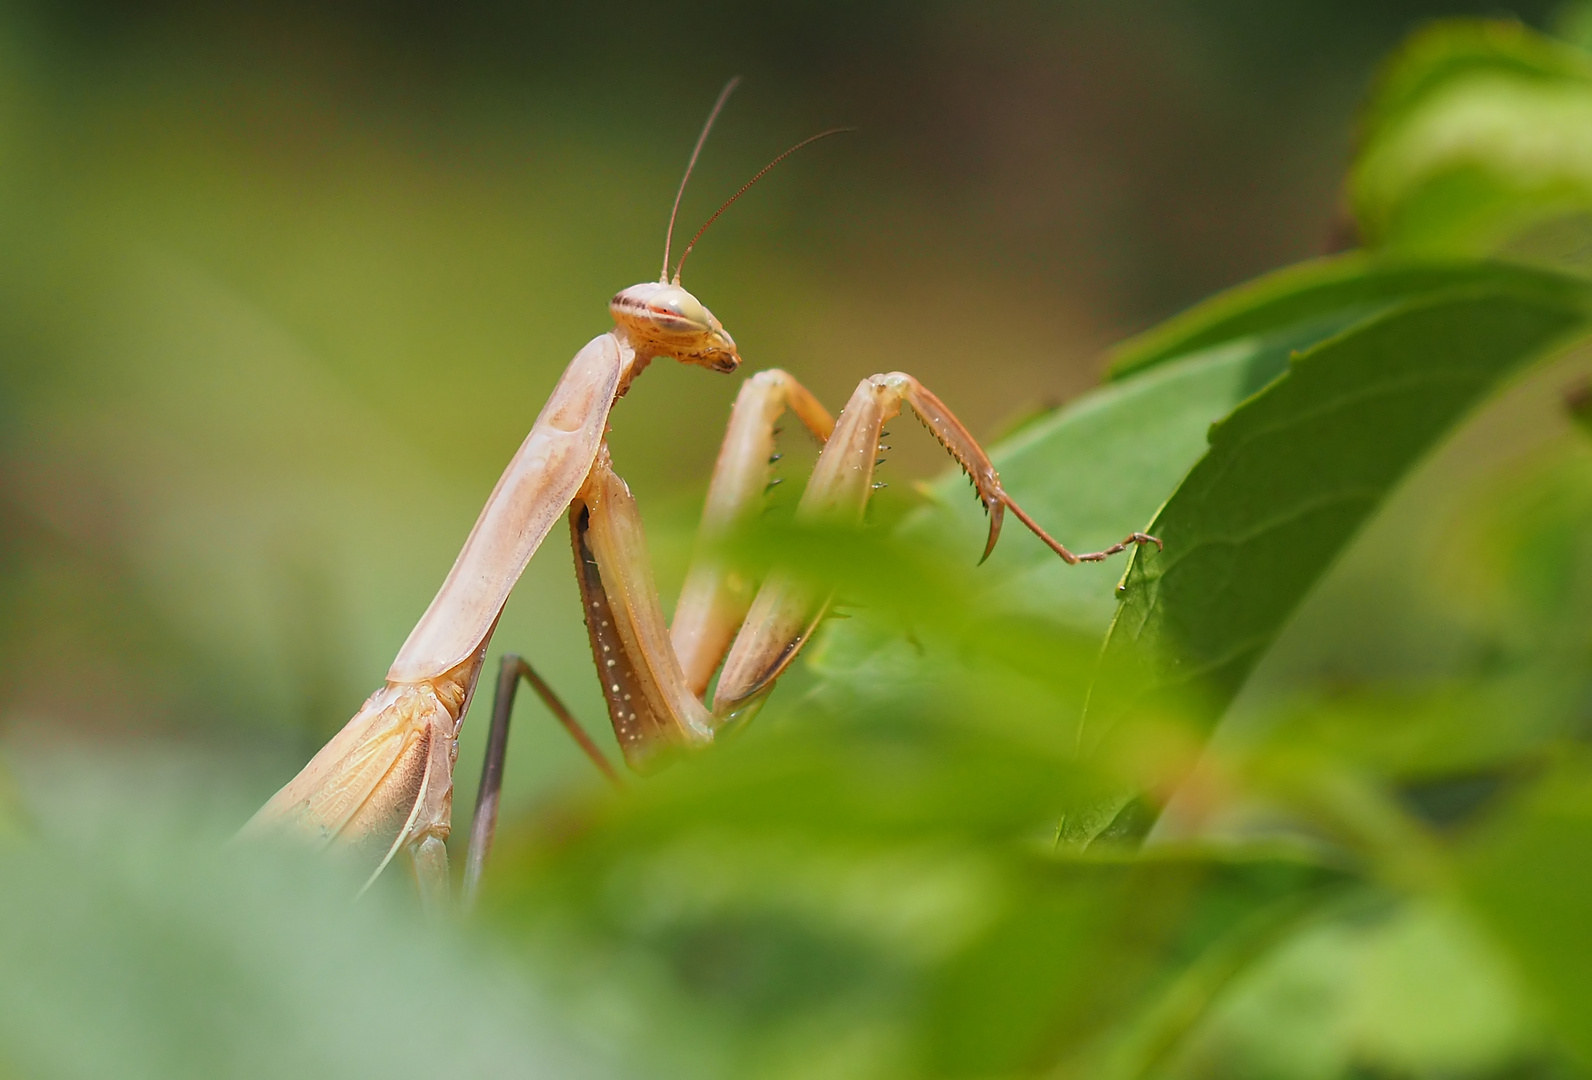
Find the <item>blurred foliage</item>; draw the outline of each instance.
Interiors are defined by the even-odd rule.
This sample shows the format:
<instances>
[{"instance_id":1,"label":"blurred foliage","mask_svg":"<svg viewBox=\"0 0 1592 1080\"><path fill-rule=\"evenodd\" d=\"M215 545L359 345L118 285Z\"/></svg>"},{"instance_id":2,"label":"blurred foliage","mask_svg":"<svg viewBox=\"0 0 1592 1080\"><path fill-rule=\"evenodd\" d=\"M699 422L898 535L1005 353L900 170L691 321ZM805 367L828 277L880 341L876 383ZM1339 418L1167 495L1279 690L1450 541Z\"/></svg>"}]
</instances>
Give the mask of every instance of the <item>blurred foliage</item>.
<instances>
[{"instance_id":1,"label":"blurred foliage","mask_svg":"<svg viewBox=\"0 0 1592 1080\"><path fill-rule=\"evenodd\" d=\"M50 772L47 791L34 793L42 818L29 844L7 848L0 883L0 1013L0 1074L22 1077L105 1076L611 1076L600 1041L557 1013L534 982L447 927L419 925L413 903L401 890L379 891L354 907L347 902L361 881L357 869L312 861L301 851L246 851L225 844L237 797L214 786L198 787L174 767L170 750L150 749L118 764L82 758ZM175 792L165 785L178 776L185 784Z\"/></svg>"},{"instance_id":2,"label":"blurred foliage","mask_svg":"<svg viewBox=\"0 0 1592 1080\"><path fill-rule=\"evenodd\" d=\"M1519 365L1583 329L1592 294L1577 280L1535 275L1500 266L1493 277L1450 291L1437 288L1344 329L1292 358L1286 371L1210 429L1210 448L1149 526L1172 549L1137 552L1123 586L1125 596L1106 646L1106 669L1114 666L1121 651L1154 648L1175 658L1170 690L1184 696L1200 683L1214 721L1304 594L1396 482L1477 401Z\"/></svg>"},{"instance_id":3,"label":"blurred foliage","mask_svg":"<svg viewBox=\"0 0 1592 1080\"><path fill-rule=\"evenodd\" d=\"M544 97L528 127L496 119L445 72L492 55L485 29L531 25L478 13L440 27L335 8L314 31L154 5L141 25L191 28L124 49L115 17L78 4L55 12L9 11L0 295L6 770L0 778L0 1077L421 1076L1316 1078L1578 1077L1592 1073L1592 870L1592 442L1583 425L1590 284L1578 230L1588 213L1589 6L1560 10L1557 41L1515 22L1448 21L1419 30L1375 83L1347 189L1367 251L1304 262L1217 295L1114 349L1105 386L1025 418L993 451L1007 487L1037 519L1079 549L1106 545L1147 521L1164 542L1121 565L1065 566L1013 521L991 560L974 566L987 524L956 474L885 496L860 532L796 527L784 500L722 551L755 575L777 566L834 592L834 614L758 721L714 749L616 793L585 780L530 707L516 730L509 809L475 920L427 924L400 872L357 901L351 867L226 841L254 804L346 716L422 604L523 420L615 286L647 272L654 212L623 193L636 183L665 193L696 105L617 149ZM790 174L767 197L784 224L723 233L714 307L742 307L762 366L817 344L846 344L811 380L827 396L871 368L931 366L931 384L1002 397L994 336L1033 307L992 262L933 279L956 304L892 303L876 282L923 262L879 188L860 183L851 220L881 229L844 258L805 243ZM394 34L361 71L460 96L434 104L437 134L390 139L360 114L394 104L284 105L281 70L200 71L174 46L243 26L325 43L328 24ZM708 462L730 383L658 370L615 413L615 459L635 463L666 582L678 579L695 495L673 473ZM722 48L804 28L1050 41L1063 24L1098 48L1110 23L933 6L842 17L821 6L731 25L724 10L697 13ZM538 559L498 632L598 715L562 555ZM552 45L584 23L548 14L523 88L577 66ZM1288 17L1318 31L1359 9L1304 6ZM1027 343L1091 336L1059 315ZM646 128L685 98L635 103ZM968 184L968 205L998 205L1000 186ZM527 145L549 166L504 179ZM1015 371L1066 366L1042 348ZM218 44L219 69L256 45Z\"/></svg>"},{"instance_id":4,"label":"blurred foliage","mask_svg":"<svg viewBox=\"0 0 1592 1080\"><path fill-rule=\"evenodd\" d=\"M19 792L9 770L0 761L0 840L7 840L21 837L24 833L25 813Z\"/></svg>"},{"instance_id":5,"label":"blurred foliage","mask_svg":"<svg viewBox=\"0 0 1592 1080\"><path fill-rule=\"evenodd\" d=\"M1513 23L1454 21L1434 25L1415 37L1386 69L1362 120L1362 149L1350 179L1350 195L1366 239L1377 245L1411 252L1471 254L1508 250L1515 256L1586 264L1592 201L1592 125L1592 62L1580 47L1541 36ZM1588 23L1584 5L1570 5L1560 16L1572 36Z\"/></svg>"}]
</instances>

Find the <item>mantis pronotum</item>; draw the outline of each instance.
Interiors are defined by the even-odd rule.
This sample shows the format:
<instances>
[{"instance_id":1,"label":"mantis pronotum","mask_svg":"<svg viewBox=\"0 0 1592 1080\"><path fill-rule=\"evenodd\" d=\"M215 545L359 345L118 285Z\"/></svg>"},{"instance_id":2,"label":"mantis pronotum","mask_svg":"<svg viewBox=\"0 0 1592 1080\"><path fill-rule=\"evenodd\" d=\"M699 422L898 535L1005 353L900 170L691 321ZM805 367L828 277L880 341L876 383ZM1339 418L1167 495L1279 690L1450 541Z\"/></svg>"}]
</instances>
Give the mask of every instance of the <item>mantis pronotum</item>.
<instances>
[{"instance_id":1,"label":"mantis pronotum","mask_svg":"<svg viewBox=\"0 0 1592 1080\"><path fill-rule=\"evenodd\" d=\"M609 302L615 326L579 350L495 487L443 585L399 652L383 686L301 771L257 812L245 832L288 826L322 842L367 849L375 878L400 851L408 851L427 905L446 905L450 882L447 854L457 739L501 611L529 560L566 508L590 641L615 734L627 764L639 772L657 766L666 751L706 747L727 724L748 718L810 637L830 599L777 570L756 588L708 557L692 563L671 625L665 622L635 502L611 463L605 435L610 410L652 360L665 357L728 374L742 363L734 341L711 312L679 284L681 269L703 230L689 243L670 277L670 241L684 186L715 118L736 81L721 93L699 135L671 214L660 280L627 287ZM985 451L939 399L910 375L895 372L862 379L837 421L788 373L773 369L755 374L740 390L712 477L702 524L704 534L719 536L759 504L768 483L777 419L789 411L823 446L796 513L804 520L859 521L870 495L883 426L905 406L917 415L971 479L991 521L984 556L994 548L1006 509L1068 563L1099 560L1153 538L1137 532L1105 551L1076 555L1050 536L1007 495ZM492 836L508 714L523 676L605 770L612 771L547 685L518 656L504 656L482 788L466 869L466 895L472 894ZM708 225L773 165L827 131L784 152L719 208ZM703 697L715 671L721 672L710 704Z\"/></svg>"}]
</instances>

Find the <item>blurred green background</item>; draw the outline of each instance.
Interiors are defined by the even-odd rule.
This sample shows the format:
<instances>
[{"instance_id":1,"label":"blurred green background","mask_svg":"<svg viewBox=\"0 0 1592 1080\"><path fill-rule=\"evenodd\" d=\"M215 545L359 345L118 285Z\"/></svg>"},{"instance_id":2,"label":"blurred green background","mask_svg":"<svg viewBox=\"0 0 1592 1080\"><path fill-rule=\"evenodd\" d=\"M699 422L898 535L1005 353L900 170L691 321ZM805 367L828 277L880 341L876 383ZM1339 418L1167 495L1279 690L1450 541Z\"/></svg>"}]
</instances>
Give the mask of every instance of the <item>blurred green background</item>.
<instances>
[{"instance_id":1,"label":"blurred green background","mask_svg":"<svg viewBox=\"0 0 1592 1080\"><path fill-rule=\"evenodd\" d=\"M1553 338L1534 324L1587 326L1592 229L1592 6L1293 0L659 6L622 1L598 7L388 4L8 4L0 13L0 1078L132 1076L1239 1077L1257 1080L1579 1077L1592 1057L1592 870L1592 635L1592 361L1584 345L1513 376ZM420 923L405 875L389 872L360 904L347 866L224 842L374 691L565 363L608 323L607 298L656 274L668 205L706 108L729 75L744 75L685 197L685 234L771 156L819 128L857 126L787 162L713 228L686 280L733 332L751 368L785 366L836 408L863 375L909 369L1001 450L1002 476L1068 542L1104 543L1158 515L1179 541L1125 564L1067 568L1012 524L991 563L975 569L981 523L934 443L904 423L889 457L864 537L768 530L760 538L841 589L841 609L747 734L615 796L534 704L520 707L508 768L508 812L480 920L448 927ZM613 458L640 498L667 607L679 585L736 378L656 364L613 413ZM1191 657L1262 656L1231 706L1207 684L1136 701L1090 756L1077 753L1119 673L1095 660L1116 611L1207 631L1175 642ZM555 535L518 586L492 647L526 654L611 746L563 541ZM1119 349L1106 387L1107 348L1266 270L1364 244L1372 254L1295 270ZM1169 802L1150 835L1072 825L1127 793ZM1178 559L1227 544L1227 530L1252 530L1228 577L1175 572ZM463 737L455 823L467 821L484 734L480 708ZM1315 497L1344 509L1310 536L1275 525ZM1328 467L1359 453L1385 471L1362 491ZM813 457L790 432L783 509ZM1399 284L1412 255L1445 258L1424 285ZM1276 421L1269 451L1243 451L1244 426ZM1439 27L1385 60L1431 18L1502 17ZM1351 420L1313 427L1315 395Z\"/></svg>"},{"instance_id":2,"label":"blurred green background","mask_svg":"<svg viewBox=\"0 0 1592 1080\"><path fill-rule=\"evenodd\" d=\"M112 747L163 738L227 757L261 796L290 774L370 693L446 571L479 506L569 356L608 324L607 297L654 274L671 193L707 106L727 75L746 77L708 147L682 211L687 231L769 156L819 127L851 123L861 131L798 155L716 225L694 258L688 282L735 334L751 367L786 366L836 408L860 376L900 367L918 374L984 437L1095 382L1101 348L1223 285L1341 245L1351 236L1339 194L1357 105L1376 62L1420 19L1493 6L1414 2L685 5L7 4L0 25L0 736L16 756L67 742ZM739 379L656 366L614 413L613 452L646 512L667 605L680 578L716 443ZM526 653L595 725L602 722L566 555L555 542L536 559L506 613L494 646ZM577 756L541 729L516 736L510 800L529 799L555 775L586 780ZM936 447L908 435L887 466L894 496L943 466ZM1541 23L1551 5L1516 8Z\"/></svg>"}]
</instances>

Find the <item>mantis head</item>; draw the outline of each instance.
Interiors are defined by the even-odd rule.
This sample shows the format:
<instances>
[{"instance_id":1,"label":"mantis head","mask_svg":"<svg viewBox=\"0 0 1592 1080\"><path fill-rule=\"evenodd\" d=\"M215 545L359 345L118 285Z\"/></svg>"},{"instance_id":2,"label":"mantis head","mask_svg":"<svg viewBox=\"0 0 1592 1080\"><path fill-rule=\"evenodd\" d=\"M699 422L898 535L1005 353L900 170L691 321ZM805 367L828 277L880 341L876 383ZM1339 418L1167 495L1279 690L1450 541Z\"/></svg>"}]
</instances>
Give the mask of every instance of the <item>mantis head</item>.
<instances>
[{"instance_id":1,"label":"mantis head","mask_svg":"<svg viewBox=\"0 0 1592 1080\"><path fill-rule=\"evenodd\" d=\"M697 241L721 214L760 179L789 155L817 140L848 129L831 129L802 141L775 158L719 207L690 241L670 277L670 249L682 195L707 136L725 102L740 80L732 77L720 93L699 136L676 195L666 234L662 271L659 281L639 284L619 292L610 302L610 312L641 357L671 356L680 361L727 373L735 371L741 362L734 340L706 307L679 284L682 269Z\"/></svg>"},{"instance_id":2,"label":"mantis head","mask_svg":"<svg viewBox=\"0 0 1592 1080\"><path fill-rule=\"evenodd\" d=\"M610 303L611 314L639 353L648 356L670 356L680 361L726 373L735 372L741 361L735 343L716 317L688 291L677 283L648 282L629 287L614 296Z\"/></svg>"}]
</instances>

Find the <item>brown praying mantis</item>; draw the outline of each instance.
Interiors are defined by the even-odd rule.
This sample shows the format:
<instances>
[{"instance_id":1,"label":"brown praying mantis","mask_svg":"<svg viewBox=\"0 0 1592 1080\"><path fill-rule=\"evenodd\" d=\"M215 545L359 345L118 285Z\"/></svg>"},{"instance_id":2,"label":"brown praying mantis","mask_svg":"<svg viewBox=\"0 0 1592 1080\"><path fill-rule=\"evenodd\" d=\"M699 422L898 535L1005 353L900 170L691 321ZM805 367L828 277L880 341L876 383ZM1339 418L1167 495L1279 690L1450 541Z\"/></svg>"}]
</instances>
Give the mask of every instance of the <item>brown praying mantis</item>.
<instances>
[{"instance_id":1,"label":"brown praying mantis","mask_svg":"<svg viewBox=\"0 0 1592 1080\"><path fill-rule=\"evenodd\" d=\"M725 730L751 716L825 616L831 597L776 567L758 584L701 548L689 569L672 624L665 622L636 503L612 464L605 438L610 411L650 362L663 357L729 374L743 362L732 337L713 314L679 283L684 263L707 227L763 175L793 152L836 131L821 132L781 154L720 207L687 246L670 277L670 246L680 201L703 144L736 79L720 93L695 145L671 213L660 279L626 288L609 301L615 325L577 352L489 497L442 586L398 653L380 690L244 827L245 834L287 828L326 844L361 850L374 865L366 886L402 851L408 853L426 906L446 908L451 887L447 851L458 740L500 613L528 562L566 509L590 644L616 737L627 765L641 773L656 767L677 751L704 748ZM1045 532L1006 492L987 454L941 400L909 374L894 372L862 379L837 420L788 373L767 369L742 384L712 476L701 527L704 538L722 537L760 504L770 480L777 421L788 411L823 445L796 512L800 521L860 522L872 490L884 426L905 407L915 414L969 476L990 519L984 557L994 549L1007 509L1067 563L1103 560L1136 544L1160 542L1138 531L1104 551L1076 555ZM503 656L464 878L466 901L474 896L495 826L509 716L523 677L610 778L618 777L547 684L518 655ZM720 673L710 704L703 698L716 670Z\"/></svg>"}]
</instances>

